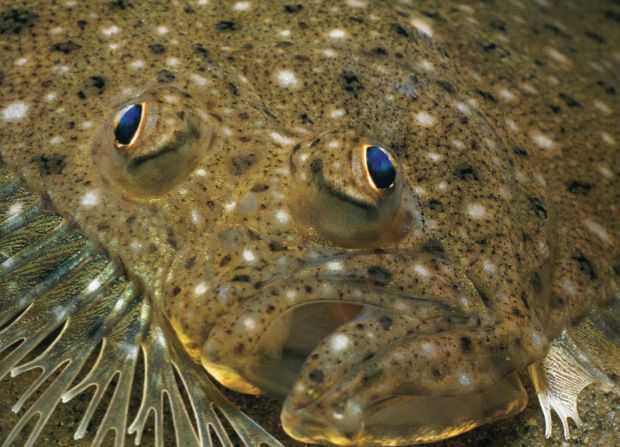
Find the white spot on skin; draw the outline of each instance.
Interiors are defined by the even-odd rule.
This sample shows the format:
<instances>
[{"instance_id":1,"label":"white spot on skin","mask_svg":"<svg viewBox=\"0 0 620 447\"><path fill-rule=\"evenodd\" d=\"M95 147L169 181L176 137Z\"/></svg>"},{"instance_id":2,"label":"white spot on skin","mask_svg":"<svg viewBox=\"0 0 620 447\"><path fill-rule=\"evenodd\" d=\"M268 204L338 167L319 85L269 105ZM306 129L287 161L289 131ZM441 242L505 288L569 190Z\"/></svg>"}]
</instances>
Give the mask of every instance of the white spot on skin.
<instances>
[{"instance_id":1,"label":"white spot on skin","mask_svg":"<svg viewBox=\"0 0 620 447\"><path fill-rule=\"evenodd\" d=\"M461 150L465 149L465 145L461 140L455 139L451 141L451 144L457 149Z\"/></svg>"},{"instance_id":2,"label":"white spot on skin","mask_svg":"<svg viewBox=\"0 0 620 447\"><path fill-rule=\"evenodd\" d=\"M242 255L243 258L245 262L251 263L255 262L257 259L257 258L253 251L247 248L243 250Z\"/></svg>"},{"instance_id":3,"label":"white spot on skin","mask_svg":"<svg viewBox=\"0 0 620 447\"><path fill-rule=\"evenodd\" d=\"M21 66L25 65L28 61L28 59L24 57L20 57L22 58L19 58L14 62L16 66Z\"/></svg>"},{"instance_id":4,"label":"white spot on skin","mask_svg":"<svg viewBox=\"0 0 620 447\"><path fill-rule=\"evenodd\" d=\"M134 70L138 70L144 68L145 64L145 63L143 60L139 59L134 61L129 64L129 67Z\"/></svg>"},{"instance_id":5,"label":"white spot on skin","mask_svg":"<svg viewBox=\"0 0 620 447\"><path fill-rule=\"evenodd\" d=\"M282 210L278 210L275 214L275 217L278 223L283 224L283 225L288 223L289 221L289 215L286 211Z\"/></svg>"},{"instance_id":6,"label":"white spot on skin","mask_svg":"<svg viewBox=\"0 0 620 447\"><path fill-rule=\"evenodd\" d=\"M56 135L50 139L50 144L53 145L57 145L63 142L63 137Z\"/></svg>"},{"instance_id":7,"label":"white spot on skin","mask_svg":"<svg viewBox=\"0 0 620 447\"><path fill-rule=\"evenodd\" d=\"M344 116L346 112L342 109L335 109L330 112L330 116L332 119L336 119L340 118Z\"/></svg>"},{"instance_id":8,"label":"white spot on skin","mask_svg":"<svg viewBox=\"0 0 620 447\"><path fill-rule=\"evenodd\" d=\"M274 142L278 144L285 145L292 145L295 143L295 139L285 136L275 131L271 133L271 137Z\"/></svg>"},{"instance_id":9,"label":"white spot on skin","mask_svg":"<svg viewBox=\"0 0 620 447\"><path fill-rule=\"evenodd\" d=\"M414 270L416 274L423 278L427 278L431 276L431 274L427 267L421 264L415 264L414 266Z\"/></svg>"},{"instance_id":10,"label":"white spot on skin","mask_svg":"<svg viewBox=\"0 0 620 447\"><path fill-rule=\"evenodd\" d=\"M576 288L575 284L570 280L568 278L564 278L561 283L561 286L564 292L565 292L570 296L575 296L577 291Z\"/></svg>"},{"instance_id":11,"label":"white spot on skin","mask_svg":"<svg viewBox=\"0 0 620 447\"><path fill-rule=\"evenodd\" d=\"M81 205L84 207L88 208L96 206L99 202L99 197L97 192L95 191L89 191L83 195L80 201Z\"/></svg>"},{"instance_id":12,"label":"white spot on skin","mask_svg":"<svg viewBox=\"0 0 620 447\"><path fill-rule=\"evenodd\" d=\"M367 2L362 0L347 0L347 5L354 8L363 8L367 7Z\"/></svg>"},{"instance_id":13,"label":"white spot on skin","mask_svg":"<svg viewBox=\"0 0 620 447\"><path fill-rule=\"evenodd\" d=\"M341 334L336 334L331 337L330 342L330 347L333 352L341 352L345 350L349 347L350 341L349 337L345 335Z\"/></svg>"},{"instance_id":14,"label":"white spot on skin","mask_svg":"<svg viewBox=\"0 0 620 447\"><path fill-rule=\"evenodd\" d=\"M199 225L203 223L203 218L200 212L196 209L192 209L191 214L192 223L196 225Z\"/></svg>"},{"instance_id":15,"label":"white spot on skin","mask_svg":"<svg viewBox=\"0 0 620 447\"><path fill-rule=\"evenodd\" d=\"M247 11L251 9L251 2L247 1L239 1L234 4L232 10L240 12Z\"/></svg>"},{"instance_id":16,"label":"white spot on skin","mask_svg":"<svg viewBox=\"0 0 620 447\"><path fill-rule=\"evenodd\" d=\"M170 57L166 59L166 64L171 67L175 67L179 65L180 62L178 58L174 57Z\"/></svg>"},{"instance_id":17,"label":"white spot on skin","mask_svg":"<svg viewBox=\"0 0 620 447\"><path fill-rule=\"evenodd\" d=\"M471 385L472 381L470 376L468 374L464 373L460 373L458 377L458 383L464 386L468 386Z\"/></svg>"},{"instance_id":18,"label":"white spot on skin","mask_svg":"<svg viewBox=\"0 0 620 447\"><path fill-rule=\"evenodd\" d=\"M601 132L601 137L605 143L611 146L615 145L616 143L616 141L609 133L605 132Z\"/></svg>"},{"instance_id":19,"label":"white spot on skin","mask_svg":"<svg viewBox=\"0 0 620 447\"><path fill-rule=\"evenodd\" d=\"M430 160L434 162L438 162L441 161L442 157L441 154L439 154L435 152L428 152L427 155Z\"/></svg>"},{"instance_id":20,"label":"white spot on skin","mask_svg":"<svg viewBox=\"0 0 620 447\"><path fill-rule=\"evenodd\" d=\"M208 286L205 282L201 282L197 284L194 289L194 295L198 297L204 295L208 290Z\"/></svg>"},{"instance_id":21,"label":"white spot on skin","mask_svg":"<svg viewBox=\"0 0 620 447\"><path fill-rule=\"evenodd\" d=\"M570 59L556 49L551 47L546 47L545 51L550 58L560 64L565 65L570 65L571 63Z\"/></svg>"},{"instance_id":22,"label":"white spot on skin","mask_svg":"<svg viewBox=\"0 0 620 447\"><path fill-rule=\"evenodd\" d=\"M291 31L289 29L285 29L278 32L279 36L286 38L290 37L291 35Z\"/></svg>"},{"instance_id":23,"label":"white spot on skin","mask_svg":"<svg viewBox=\"0 0 620 447\"><path fill-rule=\"evenodd\" d=\"M530 137L536 145L543 149L548 150L552 149L556 145L552 139L552 138L538 130L535 129L530 132Z\"/></svg>"},{"instance_id":24,"label":"white spot on skin","mask_svg":"<svg viewBox=\"0 0 620 447\"><path fill-rule=\"evenodd\" d=\"M292 303L293 301L294 303L297 297L297 293L296 290L292 289L290 289L285 292L285 295L288 301Z\"/></svg>"},{"instance_id":25,"label":"white spot on skin","mask_svg":"<svg viewBox=\"0 0 620 447\"><path fill-rule=\"evenodd\" d=\"M198 74L195 73L190 75L191 80L195 84L200 87L206 86L208 84L208 80L202 76Z\"/></svg>"},{"instance_id":26,"label":"white spot on skin","mask_svg":"<svg viewBox=\"0 0 620 447\"><path fill-rule=\"evenodd\" d=\"M506 102L512 102L516 100L516 95L509 90L505 88L501 88L498 92L499 97Z\"/></svg>"},{"instance_id":27,"label":"white spot on skin","mask_svg":"<svg viewBox=\"0 0 620 447\"><path fill-rule=\"evenodd\" d=\"M418 67L422 70L428 72L433 72L435 68L433 64L429 60L425 59L423 59L418 63Z\"/></svg>"},{"instance_id":28,"label":"white spot on skin","mask_svg":"<svg viewBox=\"0 0 620 447\"><path fill-rule=\"evenodd\" d=\"M57 93L53 92L49 92L45 97L46 101L51 102L55 101L57 98Z\"/></svg>"},{"instance_id":29,"label":"white spot on skin","mask_svg":"<svg viewBox=\"0 0 620 447\"><path fill-rule=\"evenodd\" d=\"M327 269L331 271L342 271L344 267L342 262L340 261L330 261L326 263L326 265Z\"/></svg>"},{"instance_id":30,"label":"white spot on skin","mask_svg":"<svg viewBox=\"0 0 620 447\"><path fill-rule=\"evenodd\" d=\"M14 217L20 215L23 211L23 203L19 202L15 203L9 207L8 212L8 216L9 218Z\"/></svg>"},{"instance_id":31,"label":"white spot on skin","mask_svg":"<svg viewBox=\"0 0 620 447\"><path fill-rule=\"evenodd\" d=\"M608 105L603 102L599 100L594 100L593 103L594 107L600 111L605 114L611 114L612 110Z\"/></svg>"},{"instance_id":32,"label":"white spot on skin","mask_svg":"<svg viewBox=\"0 0 620 447\"><path fill-rule=\"evenodd\" d=\"M600 174L604 177L609 180L613 179L614 175L609 166L602 164L598 164L597 168Z\"/></svg>"},{"instance_id":33,"label":"white spot on skin","mask_svg":"<svg viewBox=\"0 0 620 447\"><path fill-rule=\"evenodd\" d=\"M236 208L237 204L235 201L231 201L224 204L224 208L226 212L231 212Z\"/></svg>"},{"instance_id":34,"label":"white spot on skin","mask_svg":"<svg viewBox=\"0 0 620 447\"><path fill-rule=\"evenodd\" d=\"M472 111L471 112L471 108L468 105L460 101L455 103L455 108L461 113L465 115L470 116Z\"/></svg>"},{"instance_id":35,"label":"white spot on skin","mask_svg":"<svg viewBox=\"0 0 620 447\"><path fill-rule=\"evenodd\" d=\"M509 118L506 118L505 122L509 130L513 132L519 132L520 130L520 128L513 119Z\"/></svg>"},{"instance_id":36,"label":"white spot on skin","mask_svg":"<svg viewBox=\"0 0 620 447\"><path fill-rule=\"evenodd\" d=\"M21 120L26 117L29 109L29 105L22 101L16 101L6 106L2 111L2 117L4 121L9 122L16 122Z\"/></svg>"},{"instance_id":37,"label":"white spot on skin","mask_svg":"<svg viewBox=\"0 0 620 447\"><path fill-rule=\"evenodd\" d=\"M343 39L347 37L347 32L341 29L334 29L330 31L327 34L330 39Z\"/></svg>"},{"instance_id":38,"label":"white spot on skin","mask_svg":"<svg viewBox=\"0 0 620 447\"><path fill-rule=\"evenodd\" d=\"M249 331L254 331L257 327L257 323L255 319L251 317L247 317L242 320L242 322L243 326Z\"/></svg>"},{"instance_id":39,"label":"white spot on skin","mask_svg":"<svg viewBox=\"0 0 620 447\"><path fill-rule=\"evenodd\" d=\"M331 58L335 57L337 54L338 53L334 50L330 48L325 48L327 49L322 50L322 54L326 57Z\"/></svg>"},{"instance_id":40,"label":"white spot on skin","mask_svg":"<svg viewBox=\"0 0 620 447\"><path fill-rule=\"evenodd\" d=\"M428 36L428 37L432 37L433 35L433 31L431 26L429 22L423 19L419 18L415 18L410 21L411 25L415 27L419 32Z\"/></svg>"},{"instance_id":41,"label":"white spot on skin","mask_svg":"<svg viewBox=\"0 0 620 447\"><path fill-rule=\"evenodd\" d=\"M101 286L101 282L97 279L95 279L89 283L86 289L87 293L92 293L99 289Z\"/></svg>"},{"instance_id":42,"label":"white spot on skin","mask_svg":"<svg viewBox=\"0 0 620 447\"><path fill-rule=\"evenodd\" d=\"M156 32L160 35L164 35L169 33L169 28L163 25L157 27Z\"/></svg>"},{"instance_id":43,"label":"white spot on skin","mask_svg":"<svg viewBox=\"0 0 620 447\"><path fill-rule=\"evenodd\" d=\"M431 127L435 125L436 120L432 115L425 111L421 111L416 114L415 119L417 124L423 127Z\"/></svg>"},{"instance_id":44,"label":"white spot on skin","mask_svg":"<svg viewBox=\"0 0 620 447\"><path fill-rule=\"evenodd\" d=\"M91 121L85 121L81 123L81 128L85 130L87 130L93 127L93 122Z\"/></svg>"},{"instance_id":45,"label":"white spot on skin","mask_svg":"<svg viewBox=\"0 0 620 447\"><path fill-rule=\"evenodd\" d=\"M206 177L207 175L207 171L204 169L201 168L194 171L194 174L201 177Z\"/></svg>"},{"instance_id":46,"label":"white spot on skin","mask_svg":"<svg viewBox=\"0 0 620 447\"><path fill-rule=\"evenodd\" d=\"M117 34L121 31L119 27L115 25L110 25L112 26L101 28L101 31L104 36L109 37L110 37Z\"/></svg>"},{"instance_id":47,"label":"white spot on skin","mask_svg":"<svg viewBox=\"0 0 620 447\"><path fill-rule=\"evenodd\" d=\"M276 79L279 85L284 88L293 88L297 86L299 82L295 74L292 70L285 70L287 69L276 72Z\"/></svg>"},{"instance_id":48,"label":"white spot on skin","mask_svg":"<svg viewBox=\"0 0 620 447\"><path fill-rule=\"evenodd\" d=\"M432 355L434 354L436 350L435 345L431 342L427 341L423 341L420 346L422 351L422 352L428 355Z\"/></svg>"},{"instance_id":49,"label":"white spot on skin","mask_svg":"<svg viewBox=\"0 0 620 447\"><path fill-rule=\"evenodd\" d=\"M592 233L598 237L607 244L612 245L612 240L607 230L600 224L590 219L585 219L583 222L586 228Z\"/></svg>"},{"instance_id":50,"label":"white spot on skin","mask_svg":"<svg viewBox=\"0 0 620 447\"><path fill-rule=\"evenodd\" d=\"M477 203L473 203L466 206L466 213L473 219L479 220L480 219L484 218L486 214L486 208L482 205Z\"/></svg>"},{"instance_id":51,"label":"white spot on skin","mask_svg":"<svg viewBox=\"0 0 620 447\"><path fill-rule=\"evenodd\" d=\"M495 274L497 269L496 265L494 263L487 259L486 258L483 262L483 269L486 273L491 274Z\"/></svg>"}]
</instances>

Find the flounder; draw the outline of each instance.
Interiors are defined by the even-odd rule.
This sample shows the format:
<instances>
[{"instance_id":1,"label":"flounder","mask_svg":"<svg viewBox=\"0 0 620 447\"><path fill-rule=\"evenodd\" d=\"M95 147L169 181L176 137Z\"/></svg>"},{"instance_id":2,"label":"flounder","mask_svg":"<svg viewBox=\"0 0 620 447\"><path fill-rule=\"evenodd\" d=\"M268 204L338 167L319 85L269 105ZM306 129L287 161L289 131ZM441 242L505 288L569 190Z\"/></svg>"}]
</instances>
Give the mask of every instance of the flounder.
<instances>
[{"instance_id":1,"label":"flounder","mask_svg":"<svg viewBox=\"0 0 620 447\"><path fill-rule=\"evenodd\" d=\"M236 392L282 399L280 421L288 436L310 444L373 446L406 445L439 441L521 412L529 401L521 377L529 372L550 436L554 409L568 438L568 418L578 422L577 396L590 382L614 392L620 364L619 126L620 10L616 1L585 4L538 2L323 1L5 1L0 7L0 348L0 378L42 370L12 408L22 416L0 438L5 444L34 445L60 404L80 397L88 402L74 428L76 441L89 435L93 445L125 445L127 432L139 443L153 414L156 446L175 440L177 445L283 445L234 405L214 382ZM139 408L131 407L131 395L140 387Z\"/></svg>"}]
</instances>

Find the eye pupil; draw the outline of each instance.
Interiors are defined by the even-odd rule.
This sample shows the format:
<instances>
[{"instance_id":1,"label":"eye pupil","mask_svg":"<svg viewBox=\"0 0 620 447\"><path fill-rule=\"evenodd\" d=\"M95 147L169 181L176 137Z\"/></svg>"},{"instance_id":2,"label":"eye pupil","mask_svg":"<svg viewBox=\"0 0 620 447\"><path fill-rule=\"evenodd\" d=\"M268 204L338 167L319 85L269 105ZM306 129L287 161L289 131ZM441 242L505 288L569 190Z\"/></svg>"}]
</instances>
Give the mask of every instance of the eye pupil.
<instances>
[{"instance_id":1,"label":"eye pupil","mask_svg":"<svg viewBox=\"0 0 620 447\"><path fill-rule=\"evenodd\" d=\"M133 140L139 128L142 118L143 108L142 104L133 104L126 107L119 112L119 118L115 130L115 137L118 144L129 145Z\"/></svg>"},{"instance_id":2,"label":"eye pupil","mask_svg":"<svg viewBox=\"0 0 620 447\"><path fill-rule=\"evenodd\" d=\"M377 146L369 146L366 150L367 169L375 186L380 189L387 189L393 185L396 177L396 171L393 162L385 150Z\"/></svg>"}]
</instances>

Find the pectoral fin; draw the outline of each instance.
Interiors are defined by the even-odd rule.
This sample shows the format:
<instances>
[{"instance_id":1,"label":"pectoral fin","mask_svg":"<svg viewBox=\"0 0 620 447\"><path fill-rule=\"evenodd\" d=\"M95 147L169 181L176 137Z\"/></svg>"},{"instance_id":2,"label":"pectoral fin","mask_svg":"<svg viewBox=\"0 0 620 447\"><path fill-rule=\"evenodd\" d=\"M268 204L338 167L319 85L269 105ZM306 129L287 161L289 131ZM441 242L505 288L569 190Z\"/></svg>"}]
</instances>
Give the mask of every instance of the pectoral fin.
<instances>
[{"instance_id":1,"label":"pectoral fin","mask_svg":"<svg viewBox=\"0 0 620 447\"><path fill-rule=\"evenodd\" d=\"M595 366L590 356L578 346L580 340L585 342L584 335L589 332L578 327L576 331L565 332L553 342L547 355L543 361L530 365L529 370L545 420L545 437L550 438L552 431L552 422L551 409L557 414L561 421L565 438L570 439L569 419L573 420L577 425L581 424L577 406L578 397L582 390L594 382L607 391L618 390L617 385L602 371ZM587 319L582 324L590 324ZM616 355L620 351L616 345ZM600 346L596 342L593 346Z\"/></svg>"}]
</instances>

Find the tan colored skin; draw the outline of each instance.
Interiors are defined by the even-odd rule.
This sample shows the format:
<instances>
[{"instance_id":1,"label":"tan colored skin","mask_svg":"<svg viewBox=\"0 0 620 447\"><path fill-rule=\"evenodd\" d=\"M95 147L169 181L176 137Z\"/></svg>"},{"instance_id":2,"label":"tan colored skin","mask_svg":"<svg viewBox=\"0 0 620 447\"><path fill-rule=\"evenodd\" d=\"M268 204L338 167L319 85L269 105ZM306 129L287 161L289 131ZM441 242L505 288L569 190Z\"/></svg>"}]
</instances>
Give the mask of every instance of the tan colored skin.
<instances>
[{"instance_id":1,"label":"tan colored skin","mask_svg":"<svg viewBox=\"0 0 620 447\"><path fill-rule=\"evenodd\" d=\"M515 373L544 357L550 339L594 306L619 293L613 266L618 257L618 98L607 91L618 86L618 32L601 18L606 44L587 43L589 61L570 56L571 40L558 24L545 38L530 39L552 14L526 18L516 5L501 13L482 6L438 6L429 1L397 7L391 2L313 2L300 8L285 2L251 2L249 11L235 10L232 2L211 1L207 7L134 2L125 10L102 1L83 6L50 8L37 1L29 7L31 26L4 33L0 134L2 157L88 234L119 260L169 319L189 354L228 388L255 394L280 380L290 387L281 418L287 433L303 441L353 445L399 445L443 439L521 410L527 399ZM324 318L343 326L313 347L293 386L279 367L281 348L297 329L287 322L293 308L318 303L346 303ZM120 152L113 143L114 116L125 104L144 101L160 124L145 128L131 153ZM367 144L382 145L396 162L397 181L389 192L372 189L360 153ZM137 156L148 156L144 170L121 170ZM22 102L28 106L24 117L11 115ZM191 122L202 131L179 136ZM464 401L473 403L452 413L447 410ZM432 27L432 37L422 34L425 25Z\"/></svg>"}]
</instances>

